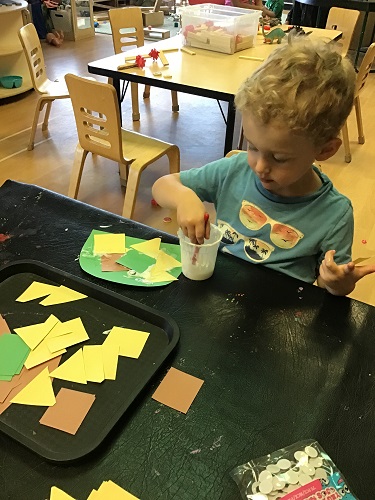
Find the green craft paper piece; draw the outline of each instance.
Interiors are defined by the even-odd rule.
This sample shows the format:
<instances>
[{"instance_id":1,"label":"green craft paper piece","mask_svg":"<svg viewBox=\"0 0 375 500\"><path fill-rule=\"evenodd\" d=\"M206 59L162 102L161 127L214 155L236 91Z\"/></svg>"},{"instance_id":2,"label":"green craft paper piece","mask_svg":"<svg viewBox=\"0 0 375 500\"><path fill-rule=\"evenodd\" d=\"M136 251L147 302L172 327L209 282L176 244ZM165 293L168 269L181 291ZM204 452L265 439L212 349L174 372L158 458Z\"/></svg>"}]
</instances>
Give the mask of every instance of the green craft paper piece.
<instances>
[{"instance_id":1,"label":"green craft paper piece","mask_svg":"<svg viewBox=\"0 0 375 500\"><path fill-rule=\"evenodd\" d=\"M137 272L134 276L127 271L102 272L101 267L101 261L100 256L94 255L93 251L94 245L94 234L105 234L105 231L93 230L81 250L79 260L80 265L83 270L89 274L107 281L129 285L138 286L151 287L162 286L171 283L171 281L159 282L155 283L147 281ZM180 262L181 262L181 254L179 245L165 243L161 242L160 248ZM126 234L126 247L129 248L134 244L143 242L147 240L132 237ZM181 274L181 266L167 271L176 278ZM145 258L151 258L142 254ZM155 259L152 259L154 264Z\"/></svg>"},{"instance_id":2,"label":"green craft paper piece","mask_svg":"<svg viewBox=\"0 0 375 500\"><path fill-rule=\"evenodd\" d=\"M26 343L16 334L5 334L0 336L0 375L11 376L15 375L20 366L25 360L30 351L30 350Z\"/></svg>"},{"instance_id":3,"label":"green craft paper piece","mask_svg":"<svg viewBox=\"0 0 375 500\"><path fill-rule=\"evenodd\" d=\"M13 376L4 375L0 375L0 381L11 381L13 377Z\"/></svg>"},{"instance_id":4,"label":"green craft paper piece","mask_svg":"<svg viewBox=\"0 0 375 500\"><path fill-rule=\"evenodd\" d=\"M126 254L116 261L117 262L139 273L143 273L147 268L156 263L156 259L139 252L134 249L130 249Z\"/></svg>"}]
</instances>

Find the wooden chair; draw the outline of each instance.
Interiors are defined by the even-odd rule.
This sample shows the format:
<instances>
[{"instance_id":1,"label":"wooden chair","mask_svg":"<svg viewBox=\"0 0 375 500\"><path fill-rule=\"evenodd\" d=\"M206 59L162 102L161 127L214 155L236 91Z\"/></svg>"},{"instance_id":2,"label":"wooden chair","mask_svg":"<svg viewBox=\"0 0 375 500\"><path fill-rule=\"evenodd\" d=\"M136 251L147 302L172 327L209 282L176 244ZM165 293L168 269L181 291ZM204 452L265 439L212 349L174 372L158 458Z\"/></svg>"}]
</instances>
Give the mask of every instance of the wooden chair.
<instances>
[{"instance_id":1,"label":"wooden chair","mask_svg":"<svg viewBox=\"0 0 375 500\"><path fill-rule=\"evenodd\" d=\"M144 47L144 31L142 15L142 9L138 7L126 7L118 9L109 9L109 18L111 27L114 50L116 54L123 53L125 47L131 46ZM134 122L140 119L138 95L138 84L131 81L132 118ZM179 112L178 98L176 91L171 91L172 103L172 112ZM143 97L150 98L150 86L146 85L144 90Z\"/></svg>"},{"instance_id":2,"label":"wooden chair","mask_svg":"<svg viewBox=\"0 0 375 500\"><path fill-rule=\"evenodd\" d=\"M20 28L18 33L28 65L34 89L39 94L39 98L37 102L28 146L28 150L33 150L37 125L40 113L46 104L46 108L42 128L43 131L48 129L48 122L52 104L55 99L65 99L70 97L65 82L53 82L47 78L45 63L40 41L35 28L34 24L30 23Z\"/></svg>"},{"instance_id":3,"label":"wooden chair","mask_svg":"<svg viewBox=\"0 0 375 500\"><path fill-rule=\"evenodd\" d=\"M332 7L329 12L326 24L326 29L337 30L341 31L343 33L341 38L338 42L342 45L340 53L343 57L347 54L354 32L360 13L358 10L354 10L335 7Z\"/></svg>"},{"instance_id":4,"label":"wooden chair","mask_svg":"<svg viewBox=\"0 0 375 500\"><path fill-rule=\"evenodd\" d=\"M74 162L69 185L68 196L77 198L80 183L85 160L89 152L105 157L119 163L120 169L120 177L127 180L122 216L132 219L141 173L149 165L166 154L168 158L170 173L178 173L180 169L180 152L177 146L131 131L121 129L120 115L117 97L114 87L110 84L93 81L67 73L65 78L72 102L78 134L79 142L76 148Z\"/></svg>"},{"instance_id":5,"label":"wooden chair","mask_svg":"<svg viewBox=\"0 0 375 500\"><path fill-rule=\"evenodd\" d=\"M375 42L370 45L365 54L358 72L356 81L354 105L356 116L358 135L358 144L364 144L365 142L360 102L359 96L363 89L375 58ZM347 123L346 121L342 129L343 142L345 154L345 161L350 164L351 160L351 155Z\"/></svg>"}]
</instances>

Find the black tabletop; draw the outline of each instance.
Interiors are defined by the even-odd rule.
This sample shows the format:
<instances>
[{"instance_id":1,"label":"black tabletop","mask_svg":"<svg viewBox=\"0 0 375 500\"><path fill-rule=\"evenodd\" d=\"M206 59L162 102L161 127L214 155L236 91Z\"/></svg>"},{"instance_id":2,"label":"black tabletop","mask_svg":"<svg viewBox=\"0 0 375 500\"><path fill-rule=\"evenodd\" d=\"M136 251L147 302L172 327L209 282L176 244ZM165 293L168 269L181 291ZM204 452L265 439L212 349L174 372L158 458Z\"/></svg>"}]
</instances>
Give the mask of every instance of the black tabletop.
<instances>
[{"instance_id":1,"label":"black tabletop","mask_svg":"<svg viewBox=\"0 0 375 500\"><path fill-rule=\"evenodd\" d=\"M149 238L160 235L159 231L35 186L8 181L0 188L0 233L11 236L0 244L0 265L23 259L35 259L112 290L170 315L178 324L181 337L176 349L100 447L80 461L64 465L51 464L5 435L0 435L0 499L5 500L40 500L48 497L51 486L56 485L77 499L84 499L105 480L112 480L143 500L240 499L239 491L228 473L236 466L302 439L313 438L318 440L344 474L354 493L362 500L375 499L375 428L374 424L375 402L375 308L346 298L334 297L316 287L225 255L219 255L214 276L205 282L190 281L184 277L164 287L140 288L103 282L86 274L80 269L77 257L91 230L107 225L107 231L124 232L136 237ZM204 384L186 415L150 399L170 365L204 380ZM174 242L172 235L160 234L164 242Z\"/></svg>"}]
</instances>

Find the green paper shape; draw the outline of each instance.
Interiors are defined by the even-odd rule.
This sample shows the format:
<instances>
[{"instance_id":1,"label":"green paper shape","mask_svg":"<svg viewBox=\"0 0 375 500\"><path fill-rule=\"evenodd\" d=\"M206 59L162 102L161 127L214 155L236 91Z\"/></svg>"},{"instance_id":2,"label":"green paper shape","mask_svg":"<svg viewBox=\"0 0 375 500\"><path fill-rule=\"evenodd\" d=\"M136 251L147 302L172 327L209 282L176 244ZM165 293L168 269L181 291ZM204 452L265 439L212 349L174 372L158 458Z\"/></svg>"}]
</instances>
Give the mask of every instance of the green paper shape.
<instances>
[{"instance_id":1,"label":"green paper shape","mask_svg":"<svg viewBox=\"0 0 375 500\"><path fill-rule=\"evenodd\" d=\"M24 362L30 351L30 350L26 343L16 334L5 334L0 336L0 375L5 376L12 376L19 372Z\"/></svg>"},{"instance_id":2,"label":"green paper shape","mask_svg":"<svg viewBox=\"0 0 375 500\"><path fill-rule=\"evenodd\" d=\"M133 275L126 271L103 272L101 269L101 259L99 255L94 255L93 251L94 245L94 234L106 234L106 232L98 230L92 230L92 231L82 248L80 254L79 261L81 269L91 275L107 281L135 286L154 287L166 285L172 281L159 282L155 283L147 281L137 273ZM160 248L180 262L181 258L180 246L175 244L170 244L161 242ZM126 247L129 248L134 244L143 242L147 240L132 237L126 234ZM176 278L181 274L181 267L177 267L168 271L172 275ZM144 257L151 258L137 252ZM156 259L152 259L154 264Z\"/></svg>"},{"instance_id":3,"label":"green paper shape","mask_svg":"<svg viewBox=\"0 0 375 500\"><path fill-rule=\"evenodd\" d=\"M13 377L13 376L4 375L0 375L0 381L11 381Z\"/></svg>"},{"instance_id":4,"label":"green paper shape","mask_svg":"<svg viewBox=\"0 0 375 500\"><path fill-rule=\"evenodd\" d=\"M138 273L142 273L148 269L152 265L156 263L156 259L139 252L135 249L131 249L119 259L116 262L130 268Z\"/></svg>"}]
</instances>

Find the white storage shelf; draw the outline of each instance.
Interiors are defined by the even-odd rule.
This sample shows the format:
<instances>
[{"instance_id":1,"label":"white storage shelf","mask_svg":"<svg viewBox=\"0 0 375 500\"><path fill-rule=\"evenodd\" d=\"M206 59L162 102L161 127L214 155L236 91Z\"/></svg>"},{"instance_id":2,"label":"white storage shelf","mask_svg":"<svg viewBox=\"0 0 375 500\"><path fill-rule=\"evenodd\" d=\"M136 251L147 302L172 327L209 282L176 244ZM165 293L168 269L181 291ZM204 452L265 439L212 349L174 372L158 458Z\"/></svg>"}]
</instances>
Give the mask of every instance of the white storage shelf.
<instances>
[{"instance_id":1,"label":"white storage shelf","mask_svg":"<svg viewBox=\"0 0 375 500\"><path fill-rule=\"evenodd\" d=\"M9 75L22 76L23 82L20 88L6 89L0 85L0 98L10 97L24 92L32 88L32 85L26 59L24 55L22 47L18 37L18 31L23 25L23 10L27 8L27 2L23 1L19 5L7 6L0 7L0 77Z\"/></svg>"}]
</instances>

